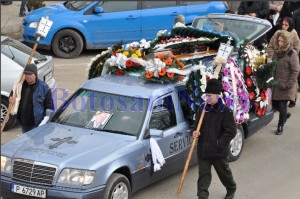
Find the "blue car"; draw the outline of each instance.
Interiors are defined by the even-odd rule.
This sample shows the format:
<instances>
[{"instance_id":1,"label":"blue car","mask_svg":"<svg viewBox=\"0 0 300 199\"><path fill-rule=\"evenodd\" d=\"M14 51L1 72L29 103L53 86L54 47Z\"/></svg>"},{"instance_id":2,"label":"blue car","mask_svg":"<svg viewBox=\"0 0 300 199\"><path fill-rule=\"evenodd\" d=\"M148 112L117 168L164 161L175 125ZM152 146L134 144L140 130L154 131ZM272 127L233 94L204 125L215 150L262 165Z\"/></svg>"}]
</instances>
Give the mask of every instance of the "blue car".
<instances>
[{"instance_id":1,"label":"blue car","mask_svg":"<svg viewBox=\"0 0 300 199\"><path fill-rule=\"evenodd\" d=\"M185 15L186 20L186 24L190 25L195 17L212 13L224 13L227 9L227 5L222 1L211 2L207 1L67 1L62 3L38 9L31 12L23 19L23 40L29 45L35 43L35 32L39 21L42 16L47 16L54 22L46 38L39 41L39 48L52 49L56 56L63 58L74 58L78 56L83 49L104 49L123 40L124 43L141 40L143 38L147 40L153 39L159 30L166 29L171 30L175 17L179 14Z\"/></svg>"}]
</instances>

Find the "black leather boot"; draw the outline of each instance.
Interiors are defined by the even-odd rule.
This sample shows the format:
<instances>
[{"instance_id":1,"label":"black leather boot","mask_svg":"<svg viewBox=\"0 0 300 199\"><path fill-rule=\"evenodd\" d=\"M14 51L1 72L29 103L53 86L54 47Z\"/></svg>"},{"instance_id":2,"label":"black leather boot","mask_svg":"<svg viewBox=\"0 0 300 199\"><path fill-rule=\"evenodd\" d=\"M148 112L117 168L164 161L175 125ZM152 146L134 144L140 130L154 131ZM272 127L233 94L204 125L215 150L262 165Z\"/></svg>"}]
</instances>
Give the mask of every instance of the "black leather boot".
<instances>
[{"instance_id":1,"label":"black leather boot","mask_svg":"<svg viewBox=\"0 0 300 199\"><path fill-rule=\"evenodd\" d=\"M291 113L289 112L288 111L286 118L287 121L291 116Z\"/></svg>"},{"instance_id":2,"label":"black leather boot","mask_svg":"<svg viewBox=\"0 0 300 199\"><path fill-rule=\"evenodd\" d=\"M277 130L276 131L276 135L281 135L283 132L283 126L278 126Z\"/></svg>"},{"instance_id":3,"label":"black leather boot","mask_svg":"<svg viewBox=\"0 0 300 199\"><path fill-rule=\"evenodd\" d=\"M290 102L288 106L289 107L291 108L296 106L296 100L298 99L295 99L295 101L290 101Z\"/></svg>"}]
</instances>

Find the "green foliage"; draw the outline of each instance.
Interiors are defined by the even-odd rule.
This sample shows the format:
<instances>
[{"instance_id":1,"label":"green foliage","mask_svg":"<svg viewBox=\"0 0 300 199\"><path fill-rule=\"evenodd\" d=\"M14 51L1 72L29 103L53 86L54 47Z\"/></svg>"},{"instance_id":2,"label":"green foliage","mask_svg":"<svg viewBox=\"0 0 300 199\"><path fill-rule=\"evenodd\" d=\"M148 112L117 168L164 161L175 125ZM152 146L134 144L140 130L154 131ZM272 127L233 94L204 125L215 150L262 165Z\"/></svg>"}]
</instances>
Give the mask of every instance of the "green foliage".
<instances>
[{"instance_id":1,"label":"green foliage","mask_svg":"<svg viewBox=\"0 0 300 199\"><path fill-rule=\"evenodd\" d=\"M44 7L46 6L44 2L45 1L28 1L27 6L29 9L30 10L34 10L39 8Z\"/></svg>"},{"instance_id":2,"label":"green foliage","mask_svg":"<svg viewBox=\"0 0 300 199\"><path fill-rule=\"evenodd\" d=\"M259 88L261 88L265 89L273 87L277 82L274 78L273 79L269 79L273 77L274 73L275 70L277 65L277 62L273 61L270 63L261 65L256 71L256 80Z\"/></svg>"},{"instance_id":3,"label":"green foliage","mask_svg":"<svg viewBox=\"0 0 300 199\"><path fill-rule=\"evenodd\" d=\"M113 52L117 51L117 50L122 48L123 42L124 41L120 41L119 43L112 46L111 50L107 50L107 52L100 56L95 59L92 63L89 70L88 79L91 79L100 76L102 72L104 64L105 64L106 60L110 58Z\"/></svg>"}]
</instances>

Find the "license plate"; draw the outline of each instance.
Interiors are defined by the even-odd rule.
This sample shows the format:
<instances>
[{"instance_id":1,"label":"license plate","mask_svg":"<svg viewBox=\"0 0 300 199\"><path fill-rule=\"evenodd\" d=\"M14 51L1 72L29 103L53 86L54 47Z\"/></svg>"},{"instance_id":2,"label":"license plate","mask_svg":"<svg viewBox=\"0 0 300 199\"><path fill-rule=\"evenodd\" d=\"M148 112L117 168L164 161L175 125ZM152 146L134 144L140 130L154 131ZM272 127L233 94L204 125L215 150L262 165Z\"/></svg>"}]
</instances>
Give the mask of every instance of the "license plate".
<instances>
[{"instance_id":1,"label":"license plate","mask_svg":"<svg viewBox=\"0 0 300 199\"><path fill-rule=\"evenodd\" d=\"M13 184L11 184L11 190L12 192L24 195L37 197L42 198L46 198L46 190L42 189L40 189L24 186Z\"/></svg>"},{"instance_id":2,"label":"license plate","mask_svg":"<svg viewBox=\"0 0 300 199\"><path fill-rule=\"evenodd\" d=\"M52 76L52 71L50 72L46 75L45 74L44 81L45 82L47 82L52 78L53 74Z\"/></svg>"}]
</instances>

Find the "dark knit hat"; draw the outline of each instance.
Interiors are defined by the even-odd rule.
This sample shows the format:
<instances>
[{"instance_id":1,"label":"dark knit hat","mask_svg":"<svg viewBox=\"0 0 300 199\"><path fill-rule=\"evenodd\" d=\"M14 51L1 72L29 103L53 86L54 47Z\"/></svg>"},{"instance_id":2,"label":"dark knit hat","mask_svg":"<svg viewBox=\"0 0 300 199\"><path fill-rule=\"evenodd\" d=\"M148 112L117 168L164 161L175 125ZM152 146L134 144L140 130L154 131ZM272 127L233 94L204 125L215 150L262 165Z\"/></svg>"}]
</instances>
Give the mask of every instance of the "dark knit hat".
<instances>
[{"instance_id":1,"label":"dark knit hat","mask_svg":"<svg viewBox=\"0 0 300 199\"><path fill-rule=\"evenodd\" d=\"M34 64L27 64L24 69L23 73L29 74L33 74L32 73L37 75L37 66Z\"/></svg>"},{"instance_id":2,"label":"dark knit hat","mask_svg":"<svg viewBox=\"0 0 300 199\"><path fill-rule=\"evenodd\" d=\"M221 90L221 82L219 80L215 79L211 79L207 81L207 85L206 88L205 93L218 94L220 94Z\"/></svg>"}]
</instances>

